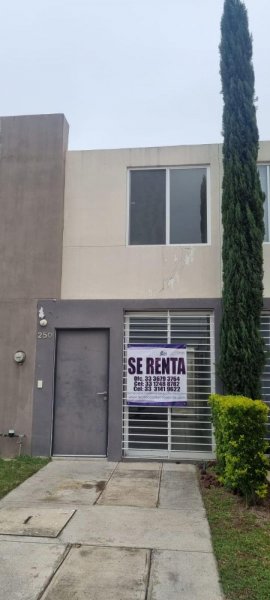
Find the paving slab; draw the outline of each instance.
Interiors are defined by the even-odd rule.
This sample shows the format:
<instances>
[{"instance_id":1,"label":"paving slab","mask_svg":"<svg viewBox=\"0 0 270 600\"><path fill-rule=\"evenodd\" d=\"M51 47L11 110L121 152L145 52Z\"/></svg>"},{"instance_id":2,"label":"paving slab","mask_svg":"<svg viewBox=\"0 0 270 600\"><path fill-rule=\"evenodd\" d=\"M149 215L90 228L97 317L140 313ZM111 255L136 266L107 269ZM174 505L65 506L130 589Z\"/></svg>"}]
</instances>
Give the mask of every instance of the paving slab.
<instances>
[{"instance_id":1,"label":"paving slab","mask_svg":"<svg viewBox=\"0 0 270 600\"><path fill-rule=\"evenodd\" d=\"M66 462L58 461L53 461L6 496L1 503L7 505L28 503L31 497L31 503L38 503L41 505L59 506L65 504L73 505L76 507L80 505L91 505L95 503L106 484L117 464L94 461L83 461L81 465L79 461L73 461Z\"/></svg>"},{"instance_id":2,"label":"paving slab","mask_svg":"<svg viewBox=\"0 0 270 600\"><path fill-rule=\"evenodd\" d=\"M147 600L222 600L223 596L220 587L217 569L214 557L210 554L194 552L153 551L151 568Z\"/></svg>"},{"instance_id":3,"label":"paving slab","mask_svg":"<svg viewBox=\"0 0 270 600\"><path fill-rule=\"evenodd\" d=\"M160 476L160 470L150 470L149 468L144 470L143 465L139 468L131 469L126 468L122 469L118 467L114 472L104 491L99 498L97 503L103 505L133 506L142 507L156 507L158 499Z\"/></svg>"},{"instance_id":4,"label":"paving slab","mask_svg":"<svg viewBox=\"0 0 270 600\"><path fill-rule=\"evenodd\" d=\"M37 504L44 507L55 507L63 505L72 505L76 507L83 505L89 506L94 504L100 495L107 483L106 479L81 478L80 479L52 476L49 478L36 479L27 484L25 483L5 497L0 505L12 506L10 505L26 505L31 497L31 504Z\"/></svg>"},{"instance_id":5,"label":"paving slab","mask_svg":"<svg viewBox=\"0 0 270 600\"><path fill-rule=\"evenodd\" d=\"M89 478L105 479L109 477L114 470L118 463L116 462L111 462L106 459L75 459L71 460L67 459L62 460L58 459L54 459L45 467L46 471L46 476L55 475L59 476L62 475L69 478L73 477L77 479L81 477L86 478L91 477Z\"/></svg>"},{"instance_id":6,"label":"paving slab","mask_svg":"<svg viewBox=\"0 0 270 600\"><path fill-rule=\"evenodd\" d=\"M42 600L145 600L148 577L149 561L149 551L143 550L112 548L95 548L87 546L81 546L81 548L72 548L68 556L42 597Z\"/></svg>"},{"instance_id":7,"label":"paving slab","mask_svg":"<svg viewBox=\"0 0 270 600\"><path fill-rule=\"evenodd\" d=\"M13 507L0 509L0 534L7 534L24 536L53 537L57 537L63 528L68 522L74 514L75 510L51 509L46 509L28 506L30 508Z\"/></svg>"},{"instance_id":8,"label":"paving slab","mask_svg":"<svg viewBox=\"0 0 270 600\"><path fill-rule=\"evenodd\" d=\"M108 546L138 548L150 548L208 552L212 552L209 527L206 518L202 512L197 513L193 511L183 510L179 511L156 508L149 509L130 507L106 506L96 505L87 509L83 508L79 509L63 531L60 538L63 542L80 543L99 546Z\"/></svg>"},{"instance_id":9,"label":"paving slab","mask_svg":"<svg viewBox=\"0 0 270 600\"><path fill-rule=\"evenodd\" d=\"M179 509L187 509L197 511L204 511L204 507L200 492L196 473L188 472L181 470L174 471L172 470L163 470L161 480L159 498L159 508Z\"/></svg>"},{"instance_id":10,"label":"paving slab","mask_svg":"<svg viewBox=\"0 0 270 600\"><path fill-rule=\"evenodd\" d=\"M0 541L0 579L1 583L0 590L0 600L38 600L42 591L46 586L63 559L65 555L66 549L64 545L51 545L31 544L31 551L29 551L29 544L22 542L4 542Z\"/></svg>"}]
</instances>

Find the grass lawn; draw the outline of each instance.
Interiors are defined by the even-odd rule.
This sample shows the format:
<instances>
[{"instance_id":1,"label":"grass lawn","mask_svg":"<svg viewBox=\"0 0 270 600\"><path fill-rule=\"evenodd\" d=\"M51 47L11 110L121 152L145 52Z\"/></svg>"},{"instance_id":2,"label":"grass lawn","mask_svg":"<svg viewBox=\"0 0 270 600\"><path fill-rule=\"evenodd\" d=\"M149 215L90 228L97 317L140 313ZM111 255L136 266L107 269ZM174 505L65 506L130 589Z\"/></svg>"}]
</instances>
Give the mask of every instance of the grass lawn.
<instances>
[{"instance_id":1,"label":"grass lawn","mask_svg":"<svg viewBox=\"0 0 270 600\"><path fill-rule=\"evenodd\" d=\"M15 458L10 460L6 460L0 459L0 498L1 498L14 488L16 487L26 479L32 475L49 462L49 459L43 458L34 458L26 456Z\"/></svg>"},{"instance_id":2,"label":"grass lawn","mask_svg":"<svg viewBox=\"0 0 270 600\"><path fill-rule=\"evenodd\" d=\"M206 487L202 485L202 492L211 530L214 549L218 564L221 581L226 600L270 600L270 514L269 503L263 507L246 509L244 501L240 498L227 492L221 487Z\"/></svg>"}]
</instances>

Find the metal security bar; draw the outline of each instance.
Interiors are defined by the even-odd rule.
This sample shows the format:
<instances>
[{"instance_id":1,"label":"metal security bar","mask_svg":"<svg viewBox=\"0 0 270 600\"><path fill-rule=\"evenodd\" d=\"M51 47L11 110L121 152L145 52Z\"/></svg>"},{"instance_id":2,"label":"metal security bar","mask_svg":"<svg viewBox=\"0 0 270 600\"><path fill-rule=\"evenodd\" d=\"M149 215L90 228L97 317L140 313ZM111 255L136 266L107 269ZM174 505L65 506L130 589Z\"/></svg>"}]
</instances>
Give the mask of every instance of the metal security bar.
<instances>
[{"instance_id":1,"label":"metal security bar","mask_svg":"<svg viewBox=\"0 0 270 600\"><path fill-rule=\"evenodd\" d=\"M263 313L261 319L261 333L265 343L265 348L266 358L264 370L262 377L262 397L270 409L270 313ZM268 419L267 433L267 437L270 445L270 415Z\"/></svg>"},{"instance_id":2,"label":"metal security bar","mask_svg":"<svg viewBox=\"0 0 270 600\"><path fill-rule=\"evenodd\" d=\"M157 313L129 313L125 314L124 339L123 414L123 443L122 448L124 457L132 457L174 459L180 458L193 459L204 459L213 458L213 452L214 446L210 407L208 403L208 396L215 388L214 329L214 316L210 313L165 311ZM136 344L187 344L187 406L179 407L160 407L128 406L126 401L127 397L127 343Z\"/></svg>"}]
</instances>

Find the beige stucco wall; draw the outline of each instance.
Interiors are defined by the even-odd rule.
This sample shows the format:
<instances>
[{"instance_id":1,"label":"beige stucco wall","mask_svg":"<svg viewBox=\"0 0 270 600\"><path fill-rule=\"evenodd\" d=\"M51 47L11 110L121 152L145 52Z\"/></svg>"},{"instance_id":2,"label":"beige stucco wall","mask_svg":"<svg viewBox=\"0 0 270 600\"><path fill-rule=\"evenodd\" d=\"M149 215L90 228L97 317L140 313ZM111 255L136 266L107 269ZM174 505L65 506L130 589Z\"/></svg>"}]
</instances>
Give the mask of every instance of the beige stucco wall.
<instances>
[{"instance_id":1,"label":"beige stucco wall","mask_svg":"<svg viewBox=\"0 0 270 600\"><path fill-rule=\"evenodd\" d=\"M196 298L219 297L221 293L220 224L221 147L217 145L200 145L157 148L86 151L72 151L67 153L66 170L62 286L62 299L102 298ZM127 216L128 204L127 179L129 167L184 166L210 166L210 221L211 239L208 245L178 246L127 246Z\"/></svg>"}]
</instances>

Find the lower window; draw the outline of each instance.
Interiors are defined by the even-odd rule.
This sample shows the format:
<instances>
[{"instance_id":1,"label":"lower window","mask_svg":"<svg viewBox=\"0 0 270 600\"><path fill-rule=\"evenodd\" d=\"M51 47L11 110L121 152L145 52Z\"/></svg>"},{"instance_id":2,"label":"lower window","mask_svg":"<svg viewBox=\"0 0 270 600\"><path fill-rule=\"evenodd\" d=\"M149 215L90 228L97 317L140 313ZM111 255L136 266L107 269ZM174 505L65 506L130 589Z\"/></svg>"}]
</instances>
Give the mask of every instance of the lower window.
<instances>
[{"instance_id":1,"label":"lower window","mask_svg":"<svg viewBox=\"0 0 270 600\"><path fill-rule=\"evenodd\" d=\"M159 313L130 313L125 316L125 345L123 425L123 456L161 457L165 458L176 457L212 457L213 443L213 436L210 409L208 403L208 395L214 391L214 330L213 315L208 313L166 311ZM185 406L156 406L128 405L127 398L127 344L149 346L166 344L185 345L187 352L187 400Z\"/></svg>"}]
</instances>

